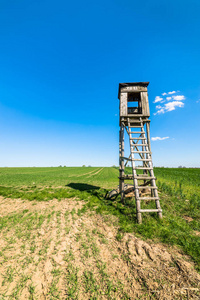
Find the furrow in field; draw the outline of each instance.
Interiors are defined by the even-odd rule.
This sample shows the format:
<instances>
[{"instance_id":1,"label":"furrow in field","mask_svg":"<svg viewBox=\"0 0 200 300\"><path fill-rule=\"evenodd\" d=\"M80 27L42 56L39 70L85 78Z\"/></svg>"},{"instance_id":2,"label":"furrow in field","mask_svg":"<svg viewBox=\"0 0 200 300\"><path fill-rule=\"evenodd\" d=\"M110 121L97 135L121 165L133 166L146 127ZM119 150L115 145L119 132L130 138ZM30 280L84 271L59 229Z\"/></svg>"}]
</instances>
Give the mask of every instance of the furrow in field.
<instances>
[{"instance_id":1,"label":"furrow in field","mask_svg":"<svg viewBox=\"0 0 200 300\"><path fill-rule=\"evenodd\" d=\"M54 200L47 202L39 202L21 201L22 209L26 203L27 209L17 214L9 213L9 207L6 203L7 214L1 224L5 225L6 217L12 216L6 226L4 226L0 234L0 296L10 299L113 299L181 299L185 297L192 299L197 299L200 286L200 276L194 269L191 263L186 261L178 251L166 249L163 245L155 244L140 239L129 233L124 234L120 239L116 239L118 228L113 225L118 220L113 216L103 216L87 211L82 210L84 203L75 199L65 199L61 201Z\"/></svg>"},{"instance_id":2,"label":"furrow in field","mask_svg":"<svg viewBox=\"0 0 200 300\"><path fill-rule=\"evenodd\" d=\"M85 177L90 177L98 174L105 168L102 168L95 173L91 174L88 176Z\"/></svg>"},{"instance_id":3,"label":"furrow in field","mask_svg":"<svg viewBox=\"0 0 200 300\"><path fill-rule=\"evenodd\" d=\"M74 174L67 177L79 177L83 176L96 172L96 168L95 170L82 174L78 174L80 175Z\"/></svg>"}]
</instances>

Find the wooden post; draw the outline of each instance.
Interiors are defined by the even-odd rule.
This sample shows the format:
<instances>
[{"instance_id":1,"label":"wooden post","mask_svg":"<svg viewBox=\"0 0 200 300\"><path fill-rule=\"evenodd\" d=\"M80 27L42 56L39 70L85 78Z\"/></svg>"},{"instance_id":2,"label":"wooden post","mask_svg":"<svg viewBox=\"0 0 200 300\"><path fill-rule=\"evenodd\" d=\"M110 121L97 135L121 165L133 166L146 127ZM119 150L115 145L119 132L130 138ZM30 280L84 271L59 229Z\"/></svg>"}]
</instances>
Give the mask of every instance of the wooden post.
<instances>
[{"instance_id":1,"label":"wooden post","mask_svg":"<svg viewBox=\"0 0 200 300\"><path fill-rule=\"evenodd\" d=\"M132 151L131 152L131 159L133 175L134 190L136 202L136 215L138 224L141 224L142 222L142 216L140 211L141 209L139 197L139 193L138 184L137 175L135 167L134 155ZM130 123L128 118L128 126L130 129ZM131 149L131 142L130 144L130 151Z\"/></svg>"},{"instance_id":2,"label":"wooden post","mask_svg":"<svg viewBox=\"0 0 200 300\"><path fill-rule=\"evenodd\" d=\"M124 125L121 123L119 135L119 143L120 147L119 160L119 176L120 174L119 183L119 188L121 196L121 200L124 204L124 158L123 160L124 154Z\"/></svg>"},{"instance_id":3,"label":"wooden post","mask_svg":"<svg viewBox=\"0 0 200 300\"><path fill-rule=\"evenodd\" d=\"M145 161L143 161L143 167L147 167L147 165ZM143 174L147 174L148 173L146 169L144 169L143 172ZM142 147L142 151L146 152L145 151L145 148L147 147L143 146ZM143 155L144 160L146 157L145 152ZM145 140L142 140L142 144L145 144ZM144 186L146 182L144 179Z\"/></svg>"},{"instance_id":4,"label":"wooden post","mask_svg":"<svg viewBox=\"0 0 200 300\"><path fill-rule=\"evenodd\" d=\"M150 152L151 152L151 148L150 137L150 121L147 121L146 124L147 137L148 147Z\"/></svg>"}]
</instances>

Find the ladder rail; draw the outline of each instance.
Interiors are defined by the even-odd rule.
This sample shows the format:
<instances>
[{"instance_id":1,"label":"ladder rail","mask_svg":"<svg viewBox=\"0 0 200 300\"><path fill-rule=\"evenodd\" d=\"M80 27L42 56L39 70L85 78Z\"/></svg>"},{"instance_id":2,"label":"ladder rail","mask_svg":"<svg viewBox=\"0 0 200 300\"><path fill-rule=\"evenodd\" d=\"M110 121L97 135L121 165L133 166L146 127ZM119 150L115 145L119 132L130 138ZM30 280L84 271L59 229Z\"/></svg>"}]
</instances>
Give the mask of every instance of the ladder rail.
<instances>
[{"instance_id":1,"label":"ladder rail","mask_svg":"<svg viewBox=\"0 0 200 300\"><path fill-rule=\"evenodd\" d=\"M153 191L153 195L156 199L155 200L157 210L159 210L158 212L158 216L161 220L162 216L162 212L159 200L158 192L156 184L154 175L152 159L150 154L148 153L145 155L150 159L149 163L149 167L151 167L151 169L149 171L151 177L154 177L151 180L151 186L155 187L156 188L151 191ZM148 144L146 136L145 135L146 140L145 141L147 145L145 149L149 151ZM140 117L141 122L142 124L142 120Z\"/></svg>"},{"instance_id":2,"label":"ladder rail","mask_svg":"<svg viewBox=\"0 0 200 300\"><path fill-rule=\"evenodd\" d=\"M138 223L141 223L142 222L142 218L140 210L141 210L139 197L139 193L138 184L137 175L135 167L134 154L131 150L131 142L129 138L130 143L130 147L132 163L133 182L134 184L134 190L136 202L136 211ZM130 128L129 118L128 121L128 127Z\"/></svg>"},{"instance_id":3,"label":"ladder rail","mask_svg":"<svg viewBox=\"0 0 200 300\"><path fill-rule=\"evenodd\" d=\"M144 129L144 125L141 117L131 121L127 117L127 125L124 123L127 134L128 133L129 137L130 151L130 155L127 161L131 161L133 178L134 190L135 197L136 203L136 211L138 224L142 222L142 217L141 212L157 212L159 218L162 218L162 212L159 199L158 192L155 180L156 180L154 173L152 159L149 142L147 139L146 134ZM145 187L151 189L151 196L145 197L140 197L140 190L143 188L138 184L138 180L144 180L144 184L150 182L151 184L150 186L146 185ZM156 209L141 209L141 200L155 200ZM139 161L143 161L143 166L136 166L135 162ZM143 176L137 175L137 170L143 170L144 174ZM141 131L131 131L132 128L141 128ZM141 126L131 126L131 122L132 124L137 123ZM132 134L139 134L139 137L133 137ZM137 153L140 157L140 159L134 157ZM138 146L142 146L142 150L139 150ZM137 144L141 140L143 144ZM128 128L127 130L126 125Z\"/></svg>"}]
</instances>

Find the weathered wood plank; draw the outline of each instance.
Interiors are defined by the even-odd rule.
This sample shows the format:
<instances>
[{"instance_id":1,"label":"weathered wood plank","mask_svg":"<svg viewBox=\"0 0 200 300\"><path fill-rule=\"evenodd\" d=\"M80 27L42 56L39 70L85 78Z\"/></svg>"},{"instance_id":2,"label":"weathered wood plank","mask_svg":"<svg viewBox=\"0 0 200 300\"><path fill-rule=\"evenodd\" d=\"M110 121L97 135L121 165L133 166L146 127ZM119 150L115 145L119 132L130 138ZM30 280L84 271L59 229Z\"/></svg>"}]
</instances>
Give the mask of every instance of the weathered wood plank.
<instances>
[{"instance_id":1,"label":"weathered wood plank","mask_svg":"<svg viewBox=\"0 0 200 300\"><path fill-rule=\"evenodd\" d=\"M127 94L123 93L125 94L120 94L120 116L124 116L127 115L128 111L126 110L128 109L127 104Z\"/></svg>"},{"instance_id":2,"label":"weathered wood plank","mask_svg":"<svg viewBox=\"0 0 200 300\"><path fill-rule=\"evenodd\" d=\"M140 209L140 212L155 212L162 213L162 210L160 209Z\"/></svg>"},{"instance_id":3,"label":"weathered wood plank","mask_svg":"<svg viewBox=\"0 0 200 300\"><path fill-rule=\"evenodd\" d=\"M148 101L148 97L147 92L141 92L141 96L142 108L142 115L145 116L150 116L149 105Z\"/></svg>"},{"instance_id":4,"label":"weathered wood plank","mask_svg":"<svg viewBox=\"0 0 200 300\"><path fill-rule=\"evenodd\" d=\"M119 92L118 97L120 100L120 124L121 128L120 135L120 174L119 178L120 182L120 192L122 201L127 196L124 191L124 180L133 179L134 187L134 192L136 203L137 222L142 223L142 212L157 212L159 217L162 218L162 212L160 205L157 188L155 182L156 178L154 174L151 154L150 141L150 122L149 117L150 115L147 88L149 82L140 82L136 83L123 83L119 84ZM155 200L156 205L156 209L140 209L140 200ZM130 149L131 153L129 157L124 157L124 133L126 129L129 137ZM132 174L126 175L124 173L124 169L129 160L132 164ZM148 193L142 195L146 197L140 197L141 190L148 187ZM137 174L137 170L143 170L143 174ZM142 165L137 166L137 162L142 162ZM135 158L135 154L138 154L140 158ZM135 131L140 127L142 131ZM146 131L145 133L144 126L146 123ZM142 183L142 186L138 185Z\"/></svg>"},{"instance_id":5,"label":"weathered wood plank","mask_svg":"<svg viewBox=\"0 0 200 300\"><path fill-rule=\"evenodd\" d=\"M135 92L147 92L147 87L139 86L126 86L128 87L123 87L120 89L120 93Z\"/></svg>"}]
</instances>

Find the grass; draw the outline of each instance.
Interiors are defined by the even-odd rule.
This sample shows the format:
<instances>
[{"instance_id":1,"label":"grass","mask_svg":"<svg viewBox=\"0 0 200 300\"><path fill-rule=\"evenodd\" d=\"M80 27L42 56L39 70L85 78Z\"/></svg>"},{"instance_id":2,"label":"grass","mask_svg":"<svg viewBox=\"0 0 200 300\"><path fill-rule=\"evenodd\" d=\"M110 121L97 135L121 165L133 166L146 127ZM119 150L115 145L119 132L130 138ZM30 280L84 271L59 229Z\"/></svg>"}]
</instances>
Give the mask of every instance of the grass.
<instances>
[{"instance_id":1,"label":"grass","mask_svg":"<svg viewBox=\"0 0 200 300\"><path fill-rule=\"evenodd\" d=\"M120 240L124 232L135 232L138 236L158 242L176 246L192 258L196 265L196 267L200 272L200 236L196 234L200 229L200 169L183 169L155 168L155 174L157 178L157 184L160 192L161 206L163 210L163 220L158 220L156 214L143 214L143 222L140 226L136 223L135 208L135 204L133 200L127 200L125 204L121 204L119 196L115 201L105 199L104 196L107 190L118 187L118 168L97 168L88 167L72 168L61 167L57 168L0 168L0 195L10 198L17 198L41 201L48 201L55 198L61 201L65 198L78 199L86 201L84 207L78 210L78 217L90 208L100 214L117 216L119 221L119 231L116 238ZM45 216L29 213L25 210L24 212L0 218L0 229L6 228L8 231L10 227L22 223L26 224L26 228L41 227L45 219L51 218L51 215ZM16 234L21 235L28 239L28 231L21 232L16 229ZM149 208L154 207L154 203L143 203L143 208ZM93 254L98 253L94 243L92 246ZM71 214L74 219L75 210L72 210ZM35 252L34 243L30 250ZM69 227L66 227L66 233L69 233ZM84 255L88 256L87 248ZM103 243L107 241L102 237ZM190 222L186 221L189 216ZM58 213L58 223L60 217Z\"/></svg>"}]
</instances>

